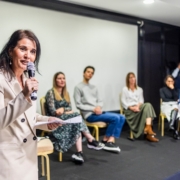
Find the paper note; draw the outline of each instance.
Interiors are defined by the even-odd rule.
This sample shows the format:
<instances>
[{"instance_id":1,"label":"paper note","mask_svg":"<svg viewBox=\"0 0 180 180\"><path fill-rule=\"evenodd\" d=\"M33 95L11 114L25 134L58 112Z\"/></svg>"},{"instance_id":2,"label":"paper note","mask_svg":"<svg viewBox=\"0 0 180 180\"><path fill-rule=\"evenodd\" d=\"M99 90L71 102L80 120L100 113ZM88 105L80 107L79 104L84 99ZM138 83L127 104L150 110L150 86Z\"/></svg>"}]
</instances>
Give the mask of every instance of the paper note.
<instances>
[{"instance_id":1,"label":"paper note","mask_svg":"<svg viewBox=\"0 0 180 180\"><path fill-rule=\"evenodd\" d=\"M49 122L50 121L45 122L41 122L40 120L40 122L36 122L35 126L44 125L45 124L56 123L65 124L80 123L82 122L82 117L80 116L79 116L65 120L59 119L57 120L55 119Z\"/></svg>"}]
</instances>

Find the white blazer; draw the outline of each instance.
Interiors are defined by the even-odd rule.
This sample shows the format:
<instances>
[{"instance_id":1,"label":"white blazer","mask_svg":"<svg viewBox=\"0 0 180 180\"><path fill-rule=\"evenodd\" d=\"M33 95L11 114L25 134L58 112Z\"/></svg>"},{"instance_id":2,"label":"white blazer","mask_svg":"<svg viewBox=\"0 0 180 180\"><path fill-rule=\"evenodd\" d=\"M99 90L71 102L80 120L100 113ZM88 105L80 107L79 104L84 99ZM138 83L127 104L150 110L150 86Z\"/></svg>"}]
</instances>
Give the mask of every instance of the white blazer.
<instances>
[{"instance_id":1,"label":"white blazer","mask_svg":"<svg viewBox=\"0 0 180 180\"><path fill-rule=\"evenodd\" d=\"M0 72L0 165L0 180L38 180L37 157L37 142L35 130L35 123L38 121L48 121L48 117L36 113L36 101L28 102L21 91L22 90L16 78L13 78L11 82L2 72ZM38 129L48 130L47 125L42 125L44 126L38 127ZM26 80L26 78L23 74L23 84Z\"/></svg>"}]
</instances>

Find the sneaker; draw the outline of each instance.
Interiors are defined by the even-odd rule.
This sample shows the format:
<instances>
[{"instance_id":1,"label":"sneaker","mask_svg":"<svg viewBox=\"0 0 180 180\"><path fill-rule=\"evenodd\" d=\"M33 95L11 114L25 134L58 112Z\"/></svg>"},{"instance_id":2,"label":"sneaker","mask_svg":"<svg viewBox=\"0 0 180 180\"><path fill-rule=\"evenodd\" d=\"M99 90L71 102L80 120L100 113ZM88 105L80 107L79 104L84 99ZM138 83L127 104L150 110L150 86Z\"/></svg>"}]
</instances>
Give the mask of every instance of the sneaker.
<instances>
[{"instance_id":1,"label":"sneaker","mask_svg":"<svg viewBox=\"0 0 180 180\"><path fill-rule=\"evenodd\" d=\"M94 140L91 141L93 142L90 142L88 141L87 147L91 149L100 150L104 148L104 144L98 141Z\"/></svg>"},{"instance_id":2,"label":"sneaker","mask_svg":"<svg viewBox=\"0 0 180 180\"><path fill-rule=\"evenodd\" d=\"M107 142L104 147L103 149L109 151L115 152L119 153L121 151L119 147L114 144L116 143L111 142Z\"/></svg>"},{"instance_id":3,"label":"sneaker","mask_svg":"<svg viewBox=\"0 0 180 180\"><path fill-rule=\"evenodd\" d=\"M84 161L82 152L76 152L76 153L72 155L72 160L76 162L83 163Z\"/></svg>"},{"instance_id":4,"label":"sneaker","mask_svg":"<svg viewBox=\"0 0 180 180\"><path fill-rule=\"evenodd\" d=\"M103 140L102 139L101 143L106 144L108 142Z\"/></svg>"}]
</instances>

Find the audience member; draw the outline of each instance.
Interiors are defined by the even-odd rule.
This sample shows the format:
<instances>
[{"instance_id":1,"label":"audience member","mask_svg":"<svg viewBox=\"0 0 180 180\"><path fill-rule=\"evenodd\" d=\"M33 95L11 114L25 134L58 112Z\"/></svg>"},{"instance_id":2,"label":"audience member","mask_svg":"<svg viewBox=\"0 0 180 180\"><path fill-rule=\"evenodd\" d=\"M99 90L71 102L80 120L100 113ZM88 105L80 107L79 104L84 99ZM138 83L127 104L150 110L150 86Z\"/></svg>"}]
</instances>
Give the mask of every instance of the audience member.
<instances>
[{"instance_id":1,"label":"audience member","mask_svg":"<svg viewBox=\"0 0 180 180\"><path fill-rule=\"evenodd\" d=\"M180 115L178 108L178 98L179 96L178 91L179 90L174 87L174 80L172 76L171 75L167 75L165 79L165 87L164 87L160 89L160 96L162 100L161 109L162 113L164 113L165 114L167 119L169 123L169 130L170 128L173 132L173 138L177 140L179 140L180 138L178 132L178 126Z\"/></svg>"},{"instance_id":2,"label":"audience member","mask_svg":"<svg viewBox=\"0 0 180 180\"><path fill-rule=\"evenodd\" d=\"M144 132L145 136L146 134L146 139L150 141L155 142L160 141L156 138L155 137L156 133L153 132L152 127L152 121L156 116L156 115L152 106L150 103L144 103L143 92L142 88L141 88L137 86L135 74L131 72L127 74L126 79L126 86L123 88L121 96L122 105L124 109L125 116L128 124L133 133L134 137L137 138Z\"/></svg>"},{"instance_id":3,"label":"audience member","mask_svg":"<svg viewBox=\"0 0 180 180\"><path fill-rule=\"evenodd\" d=\"M100 121L108 124L107 131L106 129L106 134L103 139L102 141L105 145L104 149L107 150L116 152L120 152L120 148L114 143L115 139L115 138L119 138L121 131L125 121L125 117L122 115L108 112L104 112L102 108L103 108L103 103L98 92L97 87L89 83L90 80L94 74L95 70L93 66L87 66L84 70L84 77L83 82L79 83L75 88L74 93L74 97L76 105L77 108L82 112L83 116L88 122L92 123Z\"/></svg>"}]
</instances>

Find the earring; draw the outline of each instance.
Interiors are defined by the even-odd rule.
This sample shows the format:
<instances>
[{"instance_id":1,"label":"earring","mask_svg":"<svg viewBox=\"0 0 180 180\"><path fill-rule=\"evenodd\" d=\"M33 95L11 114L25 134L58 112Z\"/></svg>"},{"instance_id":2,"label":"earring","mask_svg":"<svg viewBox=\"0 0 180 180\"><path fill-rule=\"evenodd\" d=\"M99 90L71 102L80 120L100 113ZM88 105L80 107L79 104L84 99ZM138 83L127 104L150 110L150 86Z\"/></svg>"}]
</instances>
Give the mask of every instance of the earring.
<instances>
[{"instance_id":1,"label":"earring","mask_svg":"<svg viewBox=\"0 0 180 180\"><path fill-rule=\"evenodd\" d=\"M9 57L9 63L11 66L12 63L12 59L10 55Z\"/></svg>"}]
</instances>

